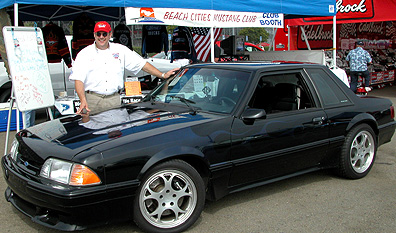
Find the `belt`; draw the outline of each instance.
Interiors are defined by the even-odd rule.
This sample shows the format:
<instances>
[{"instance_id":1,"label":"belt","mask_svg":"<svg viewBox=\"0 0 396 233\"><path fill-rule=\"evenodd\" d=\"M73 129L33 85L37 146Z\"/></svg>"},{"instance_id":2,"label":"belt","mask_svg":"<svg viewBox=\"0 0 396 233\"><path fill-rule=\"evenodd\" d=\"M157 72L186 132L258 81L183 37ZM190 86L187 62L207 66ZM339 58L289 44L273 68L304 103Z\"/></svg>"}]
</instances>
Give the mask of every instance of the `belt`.
<instances>
[{"instance_id":1,"label":"belt","mask_svg":"<svg viewBox=\"0 0 396 233\"><path fill-rule=\"evenodd\" d=\"M86 90L88 91L84 91L89 94L90 94L103 98L112 97L121 93L119 92L121 91L115 92L112 94L107 95L105 94L100 94L92 91Z\"/></svg>"}]
</instances>

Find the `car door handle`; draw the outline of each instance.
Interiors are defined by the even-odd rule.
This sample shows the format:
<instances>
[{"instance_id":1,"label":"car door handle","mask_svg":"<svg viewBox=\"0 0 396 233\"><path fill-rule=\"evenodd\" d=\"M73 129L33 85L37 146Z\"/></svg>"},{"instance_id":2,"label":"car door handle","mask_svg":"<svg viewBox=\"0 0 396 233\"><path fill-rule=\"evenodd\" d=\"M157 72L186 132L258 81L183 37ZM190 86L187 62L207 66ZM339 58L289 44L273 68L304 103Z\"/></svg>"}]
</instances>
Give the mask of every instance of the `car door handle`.
<instances>
[{"instance_id":1,"label":"car door handle","mask_svg":"<svg viewBox=\"0 0 396 233\"><path fill-rule=\"evenodd\" d=\"M323 117L316 117L312 119L313 124L318 125L322 125L325 119L325 117L321 116Z\"/></svg>"}]
</instances>

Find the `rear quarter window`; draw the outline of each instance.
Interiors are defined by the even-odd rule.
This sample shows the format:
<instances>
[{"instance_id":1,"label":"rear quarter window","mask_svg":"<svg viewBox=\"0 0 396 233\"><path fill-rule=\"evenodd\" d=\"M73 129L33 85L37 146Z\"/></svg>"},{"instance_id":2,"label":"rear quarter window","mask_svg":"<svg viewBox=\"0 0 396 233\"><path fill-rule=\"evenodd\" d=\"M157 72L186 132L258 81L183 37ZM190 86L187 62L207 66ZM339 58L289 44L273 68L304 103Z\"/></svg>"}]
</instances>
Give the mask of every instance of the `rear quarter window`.
<instances>
[{"instance_id":1,"label":"rear quarter window","mask_svg":"<svg viewBox=\"0 0 396 233\"><path fill-rule=\"evenodd\" d=\"M333 107L337 106L350 104L349 97L348 99L346 95L332 78L322 69L310 69L306 69L316 87L319 96L321 100L324 107Z\"/></svg>"}]
</instances>

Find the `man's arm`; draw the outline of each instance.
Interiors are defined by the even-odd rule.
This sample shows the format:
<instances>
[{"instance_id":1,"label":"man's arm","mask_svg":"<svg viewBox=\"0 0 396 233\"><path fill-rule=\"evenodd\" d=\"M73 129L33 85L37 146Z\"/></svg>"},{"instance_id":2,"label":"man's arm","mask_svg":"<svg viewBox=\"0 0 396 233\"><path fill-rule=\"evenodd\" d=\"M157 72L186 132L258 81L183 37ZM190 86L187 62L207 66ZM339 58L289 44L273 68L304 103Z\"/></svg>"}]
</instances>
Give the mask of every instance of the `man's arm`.
<instances>
[{"instance_id":1,"label":"man's arm","mask_svg":"<svg viewBox=\"0 0 396 233\"><path fill-rule=\"evenodd\" d=\"M84 108L85 109L88 113L90 110L88 107L87 101L86 100L84 84L82 81L76 80L75 81L75 89L79 97L80 101L80 106L78 112L77 110L77 114L80 114Z\"/></svg>"},{"instance_id":2,"label":"man's arm","mask_svg":"<svg viewBox=\"0 0 396 233\"><path fill-rule=\"evenodd\" d=\"M176 68L169 71L165 73L163 73L160 71L155 67L151 64L147 62L146 63L143 67L142 70L152 75L162 79L167 79L171 76L175 74L179 69L180 68Z\"/></svg>"}]
</instances>

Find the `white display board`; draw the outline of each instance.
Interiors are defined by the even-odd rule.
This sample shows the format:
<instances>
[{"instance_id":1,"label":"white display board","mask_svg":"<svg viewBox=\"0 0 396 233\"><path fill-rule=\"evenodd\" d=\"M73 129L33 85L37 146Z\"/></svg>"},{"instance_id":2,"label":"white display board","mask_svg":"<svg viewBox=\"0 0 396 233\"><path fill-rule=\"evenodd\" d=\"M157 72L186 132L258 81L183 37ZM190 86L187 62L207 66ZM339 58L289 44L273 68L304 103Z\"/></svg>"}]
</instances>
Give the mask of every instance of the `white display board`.
<instances>
[{"instance_id":1,"label":"white display board","mask_svg":"<svg viewBox=\"0 0 396 233\"><path fill-rule=\"evenodd\" d=\"M17 105L18 111L26 111L53 106L55 102L48 65L44 41L41 29L36 27L3 27L3 34L10 70L14 94Z\"/></svg>"}]
</instances>

